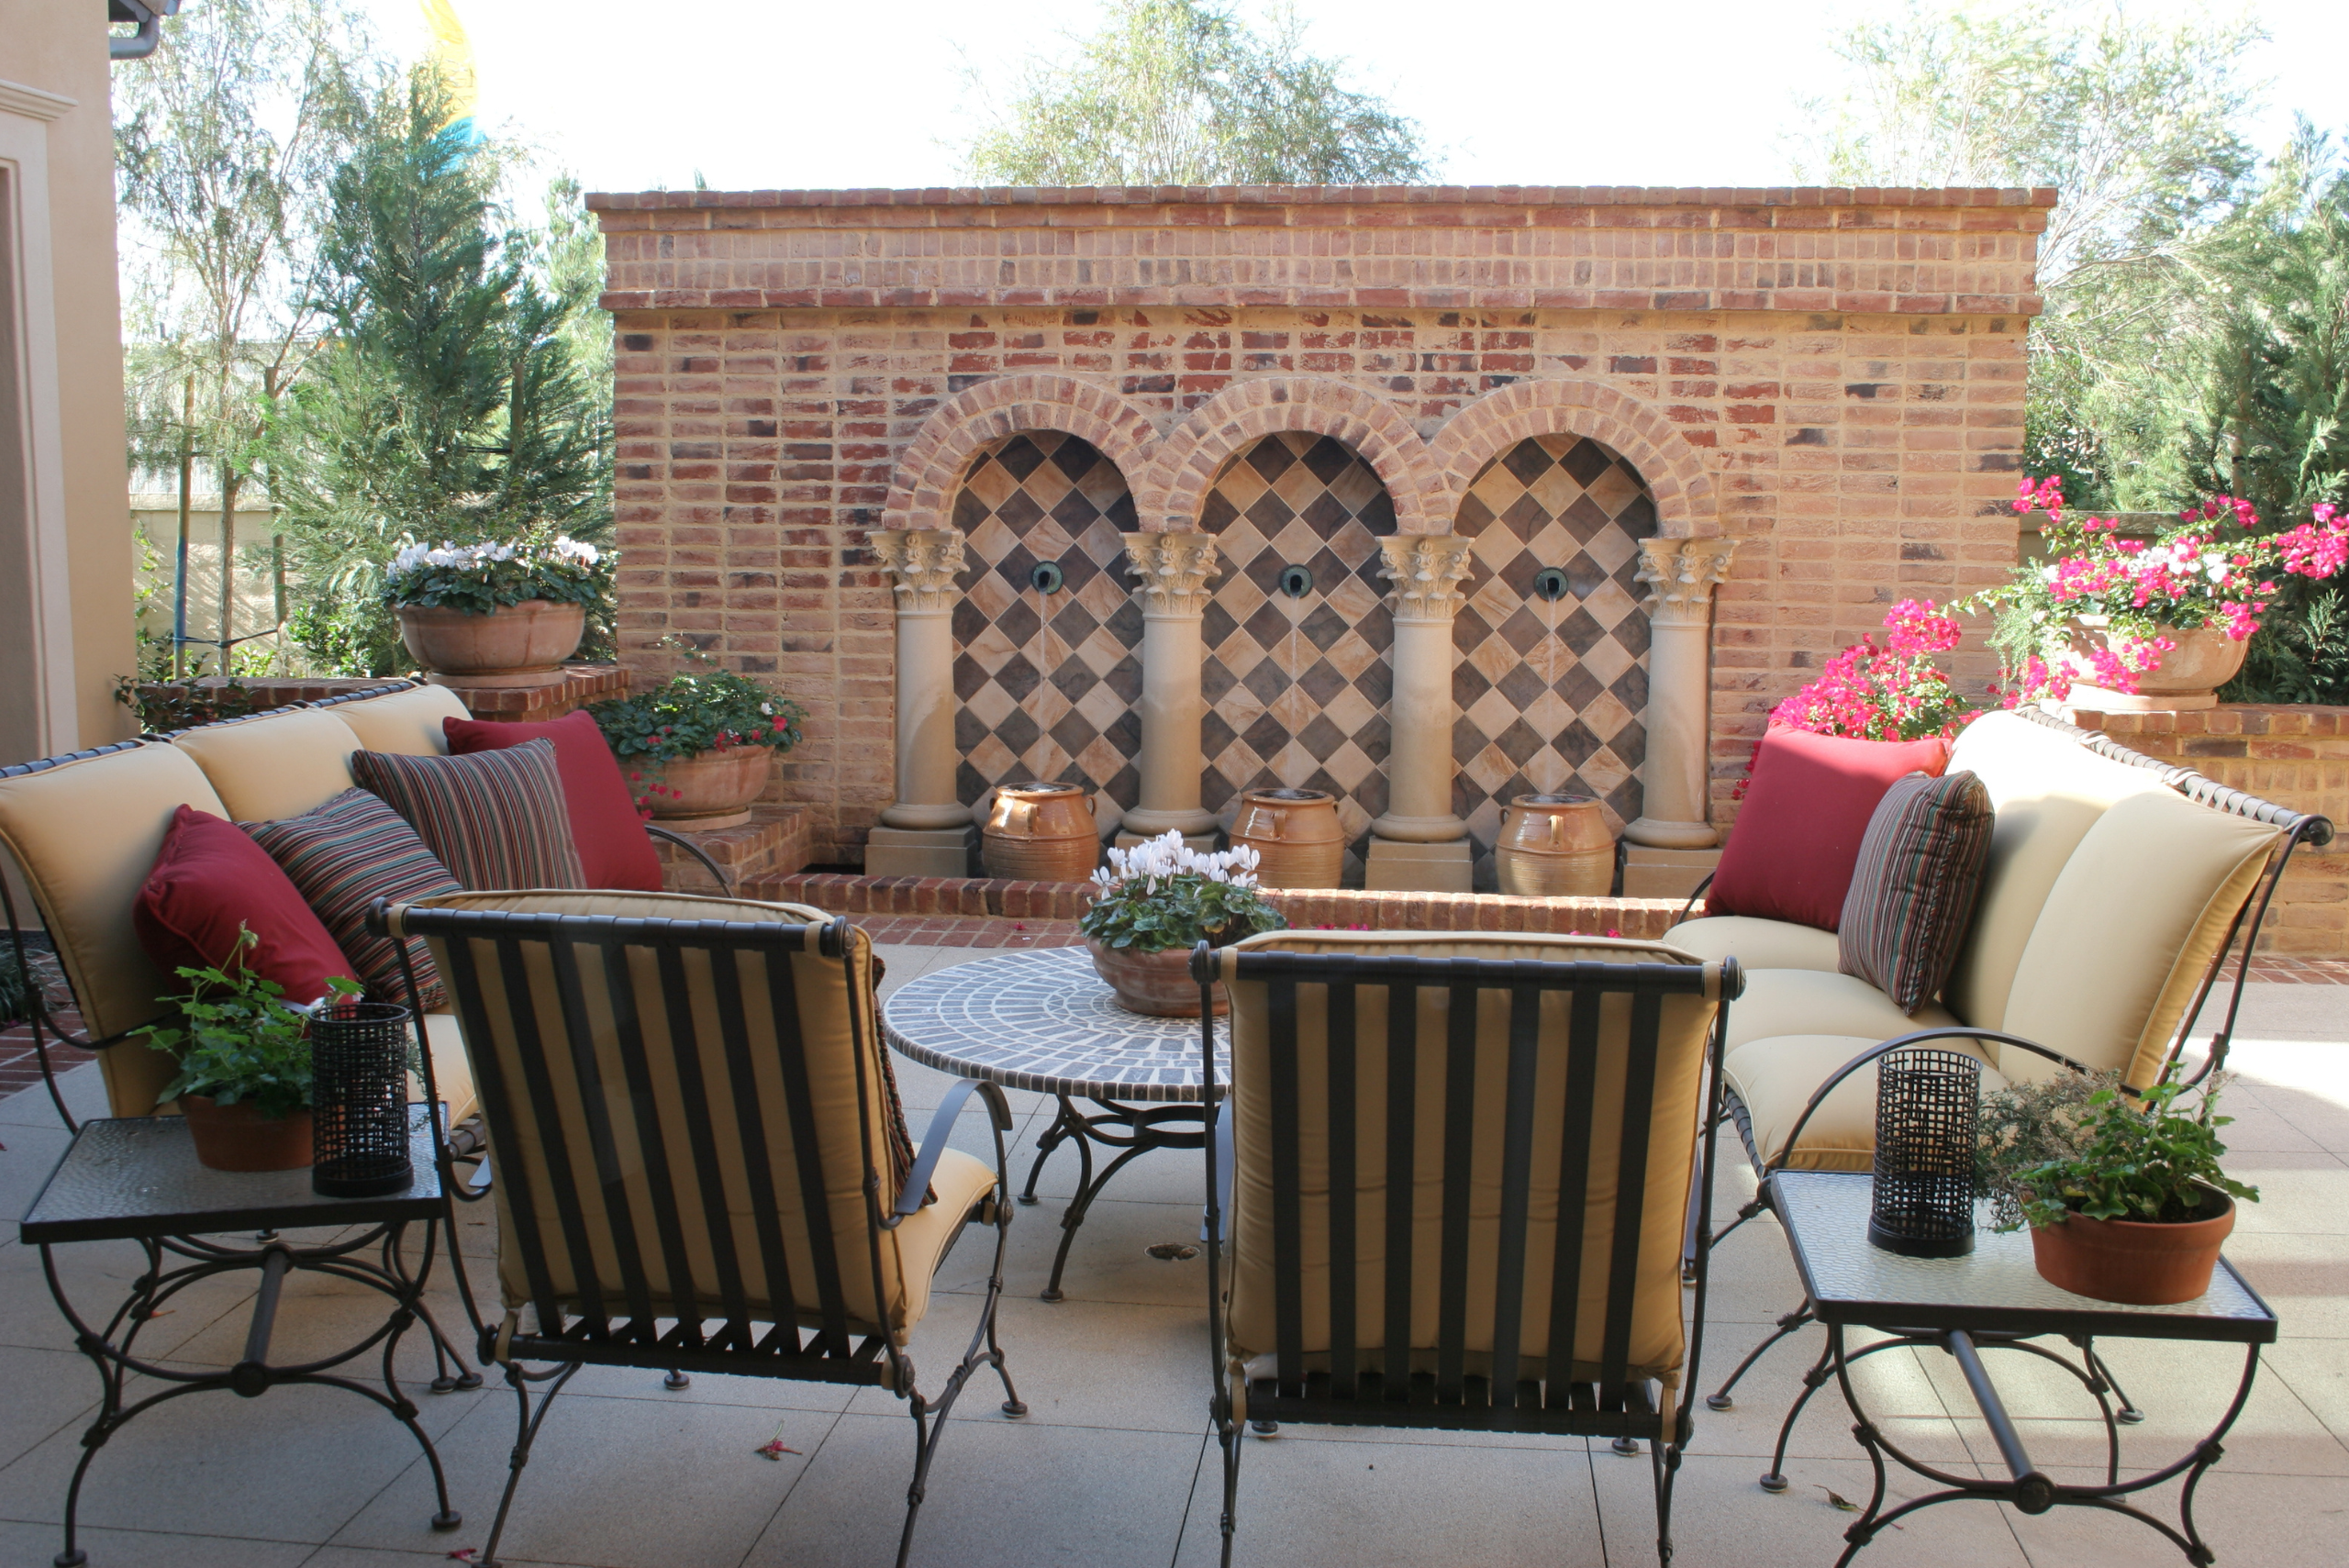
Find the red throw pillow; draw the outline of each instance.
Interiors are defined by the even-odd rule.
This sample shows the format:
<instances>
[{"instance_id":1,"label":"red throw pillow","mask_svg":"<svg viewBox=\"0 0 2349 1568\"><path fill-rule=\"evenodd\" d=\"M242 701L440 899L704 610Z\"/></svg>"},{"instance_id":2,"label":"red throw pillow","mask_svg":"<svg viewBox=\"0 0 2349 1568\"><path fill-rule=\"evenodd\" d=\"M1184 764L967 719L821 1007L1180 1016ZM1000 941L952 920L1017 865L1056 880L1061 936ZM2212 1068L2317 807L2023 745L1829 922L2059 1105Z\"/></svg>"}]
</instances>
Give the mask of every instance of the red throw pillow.
<instances>
[{"instance_id":1,"label":"red throw pillow","mask_svg":"<svg viewBox=\"0 0 2349 1568\"><path fill-rule=\"evenodd\" d=\"M441 721L452 754L461 755L507 749L541 738L552 742L571 826L586 886L596 890L662 890L661 861L644 827L618 762L591 716L582 710L557 720L537 724L493 722L449 717Z\"/></svg>"},{"instance_id":2,"label":"red throw pillow","mask_svg":"<svg viewBox=\"0 0 2349 1568\"><path fill-rule=\"evenodd\" d=\"M168 974L180 968L223 967L237 949L240 923L259 940L243 959L249 971L284 987L285 1000L305 1005L328 994L328 977L353 977L357 972L275 860L232 822L184 805L177 807L151 872L138 894L131 915L137 936L148 957Z\"/></svg>"},{"instance_id":3,"label":"red throw pillow","mask_svg":"<svg viewBox=\"0 0 2349 1568\"><path fill-rule=\"evenodd\" d=\"M1896 780L1915 772L1939 777L1948 763L1948 742L1937 737L1909 742L1881 742L1831 737L1775 723L1770 725L1754 758L1747 794L1707 895L1707 913L1773 918L1836 931L1863 840L1877 805Z\"/></svg>"}]
</instances>

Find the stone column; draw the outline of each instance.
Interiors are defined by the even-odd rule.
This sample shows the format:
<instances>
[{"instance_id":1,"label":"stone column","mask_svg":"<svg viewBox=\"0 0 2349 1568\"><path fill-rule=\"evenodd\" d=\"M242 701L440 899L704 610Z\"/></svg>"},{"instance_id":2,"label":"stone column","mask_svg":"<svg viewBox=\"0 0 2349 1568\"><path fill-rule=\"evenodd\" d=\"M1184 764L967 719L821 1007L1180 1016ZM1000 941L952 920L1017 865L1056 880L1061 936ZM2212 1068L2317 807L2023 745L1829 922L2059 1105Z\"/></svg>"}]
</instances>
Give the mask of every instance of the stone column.
<instances>
[{"instance_id":1,"label":"stone column","mask_svg":"<svg viewBox=\"0 0 2349 1568\"><path fill-rule=\"evenodd\" d=\"M1125 845L1177 829L1198 849L1212 848L1217 819L1201 806L1202 617L1210 596L1206 584L1219 571L1213 537L1202 533L1141 532L1123 535L1130 571L1139 580L1144 627L1141 655L1143 684L1140 707L1141 732L1140 804L1125 814L1117 842Z\"/></svg>"},{"instance_id":2,"label":"stone column","mask_svg":"<svg viewBox=\"0 0 2349 1568\"><path fill-rule=\"evenodd\" d=\"M1453 617L1464 599L1457 587L1470 571L1470 540L1448 536L1396 536L1381 541L1385 562L1381 573L1393 581L1393 693L1389 707L1388 811L1373 822L1366 865L1366 887L1375 890L1465 892L1473 890L1473 847L1467 840L1468 824L1452 811Z\"/></svg>"},{"instance_id":3,"label":"stone column","mask_svg":"<svg viewBox=\"0 0 2349 1568\"><path fill-rule=\"evenodd\" d=\"M1624 836L1633 844L1669 850L1699 850L1717 844L1720 836L1709 822L1709 660L1713 587L1724 579L1739 540L1725 539L1655 539L1642 541L1639 580L1653 585L1643 788L1643 816L1625 828Z\"/></svg>"},{"instance_id":4,"label":"stone column","mask_svg":"<svg viewBox=\"0 0 2349 1568\"><path fill-rule=\"evenodd\" d=\"M873 550L893 581L896 599L896 799L883 809L866 847L867 875L958 876L969 875L977 838L970 808L957 801L951 616L958 596L954 582L964 562L964 537L954 529L904 529L873 533Z\"/></svg>"}]
</instances>

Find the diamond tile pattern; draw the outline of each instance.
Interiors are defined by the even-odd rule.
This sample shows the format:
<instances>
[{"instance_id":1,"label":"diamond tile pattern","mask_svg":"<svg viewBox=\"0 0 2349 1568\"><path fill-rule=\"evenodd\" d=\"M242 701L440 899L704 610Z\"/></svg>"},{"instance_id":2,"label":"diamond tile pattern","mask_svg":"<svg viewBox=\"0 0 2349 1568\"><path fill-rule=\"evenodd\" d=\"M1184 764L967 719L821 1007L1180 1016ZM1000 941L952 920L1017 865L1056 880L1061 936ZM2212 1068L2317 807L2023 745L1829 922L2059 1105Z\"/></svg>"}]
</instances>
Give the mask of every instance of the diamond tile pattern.
<instances>
[{"instance_id":1,"label":"diamond tile pattern","mask_svg":"<svg viewBox=\"0 0 2349 1568\"><path fill-rule=\"evenodd\" d=\"M1476 476L1458 514L1457 533L1473 539L1472 568L1454 624L1454 809L1472 825L1478 888L1494 888L1493 851L1504 802L1520 793L1563 792L1598 796L1616 830L1641 814L1649 637L1645 585L1637 582L1638 541L1657 532L1655 507L1645 484L1629 462L1602 444L1571 435L1551 435L1522 440ZM1569 578L1566 597L1546 602L1534 590L1535 574L1554 565Z\"/></svg>"},{"instance_id":2,"label":"diamond tile pattern","mask_svg":"<svg viewBox=\"0 0 2349 1568\"><path fill-rule=\"evenodd\" d=\"M1139 777L1141 613L1122 567L1123 533L1137 528L1127 482L1113 462L1079 437L1035 430L1004 438L975 456L954 502L952 518L966 539L966 563L953 616L958 797L967 805L996 785L1026 778L1085 784L1128 809L1137 803ZM1030 582L1034 566L1047 561L1062 567L1064 586L1047 595Z\"/></svg>"},{"instance_id":3,"label":"diamond tile pattern","mask_svg":"<svg viewBox=\"0 0 2349 1568\"><path fill-rule=\"evenodd\" d=\"M1359 886L1369 822L1386 809L1392 628L1378 539L1397 531L1393 505L1372 468L1344 444L1309 432L1277 432L1261 439L1225 468L1205 500L1199 528L1217 539L1221 571L1204 617L1202 804L1230 825L1242 790L1277 785L1323 790L1336 796L1349 842L1344 880ZM1292 564L1308 570L1314 584L1303 597L1289 597L1278 586L1282 571Z\"/></svg>"}]
</instances>

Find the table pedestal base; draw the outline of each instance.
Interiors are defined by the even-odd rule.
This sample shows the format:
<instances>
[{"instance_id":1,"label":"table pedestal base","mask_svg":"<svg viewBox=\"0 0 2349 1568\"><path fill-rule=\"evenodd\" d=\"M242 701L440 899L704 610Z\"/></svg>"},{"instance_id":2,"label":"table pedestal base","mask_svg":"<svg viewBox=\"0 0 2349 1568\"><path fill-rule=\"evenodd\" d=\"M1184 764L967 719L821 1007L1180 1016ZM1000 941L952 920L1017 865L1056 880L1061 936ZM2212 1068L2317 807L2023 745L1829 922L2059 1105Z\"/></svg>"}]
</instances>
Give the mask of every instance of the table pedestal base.
<instances>
[{"instance_id":1,"label":"table pedestal base","mask_svg":"<svg viewBox=\"0 0 2349 1568\"><path fill-rule=\"evenodd\" d=\"M1035 1186L1046 1162L1063 1141L1074 1140L1081 1162L1079 1188L1061 1219L1063 1231L1043 1299L1057 1302L1064 1297L1060 1284L1070 1247L1094 1199L1121 1168L1141 1153L1157 1149L1203 1150L1206 1126L1204 1108L1197 1104L1177 1103L1135 1106L1092 1098L1096 1111L1088 1114L1065 1095L1058 1096L1059 1115L1038 1140L1038 1154L1019 1200L1024 1206L1036 1204ZM1096 1176L1091 1145L1121 1151Z\"/></svg>"}]
</instances>

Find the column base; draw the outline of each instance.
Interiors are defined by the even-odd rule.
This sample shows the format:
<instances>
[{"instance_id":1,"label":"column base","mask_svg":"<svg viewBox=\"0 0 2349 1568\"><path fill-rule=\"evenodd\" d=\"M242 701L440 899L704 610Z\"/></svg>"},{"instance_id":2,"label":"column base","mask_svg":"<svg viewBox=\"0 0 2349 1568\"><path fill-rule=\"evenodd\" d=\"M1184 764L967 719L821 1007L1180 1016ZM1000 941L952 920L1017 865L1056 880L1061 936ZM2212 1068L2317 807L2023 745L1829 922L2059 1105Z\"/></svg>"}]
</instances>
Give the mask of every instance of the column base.
<instances>
[{"instance_id":1,"label":"column base","mask_svg":"<svg viewBox=\"0 0 2349 1568\"><path fill-rule=\"evenodd\" d=\"M863 865L867 876L903 876L930 878L960 878L978 875L980 831L974 824L956 828L908 829L882 826L870 829Z\"/></svg>"},{"instance_id":2,"label":"column base","mask_svg":"<svg viewBox=\"0 0 2349 1568\"><path fill-rule=\"evenodd\" d=\"M1664 820L1642 817L1625 827L1623 837L1631 843L1662 849L1700 849L1712 847L1720 842L1720 834L1706 822Z\"/></svg>"},{"instance_id":3,"label":"column base","mask_svg":"<svg viewBox=\"0 0 2349 1568\"><path fill-rule=\"evenodd\" d=\"M1183 841L1189 849L1201 853L1209 853L1217 851L1219 835L1213 819L1209 818L1208 827L1203 831L1183 833ZM1138 833L1129 826L1117 832L1112 841L1115 848L1129 849L1163 835L1163 828L1155 833ZM1125 819L1130 824L1131 813Z\"/></svg>"},{"instance_id":4,"label":"column base","mask_svg":"<svg viewBox=\"0 0 2349 1568\"><path fill-rule=\"evenodd\" d=\"M1466 840L1441 842L1406 842L1374 838L1367 848L1364 887L1369 891L1467 893L1474 892L1474 845Z\"/></svg>"},{"instance_id":5,"label":"column base","mask_svg":"<svg viewBox=\"0 0 2349 1568\"><path fill-rule=\"evenodd\" d=\"M1469 833L1468 823L1456 816L1406 816L1391 813L1374 819L1371 828L1377 840L1400 843L1432 844L1465 840Z\"/></svg>"},{"instance_id":6,"label":"column base","mask_svg":"<svg viewBox=\"0 0 2349 1568\"><path fill-rule=\"evenodd\" d=\"M1179 808L1155 808L1138 806L1123 814L1121 837L1130 834L1144 839L1160 836L1170 830L1178 830L1184 834L1186 843L1201 834L1212 839L1218 828L1217 817L1201 807Z\"/></svg>"},{"instance_id":7,"label":"column base","mask_svg":"<svg viewBox=\"0 0 2349 1568\"><path fill-rule=\"evenodd\" d=\"M879 823L893 829L906 831L936 831L955 829L974 822L972 807L956 804L916 804L899 801L883 807L878 815Z\"/></svg>"},{"instance_id":8,"label":"column base","mask_svg":"<svg viewBox=\"0 0 2349 1568\"><path fill-rule=\"evenodd\" d=\"M1691 895L1700 881L1716 868L1722 853L1719 849L1682 850L1630 845L1625 857L1622 893L1623 897L1684 899Z\"/></svg>"}]
</instances>

